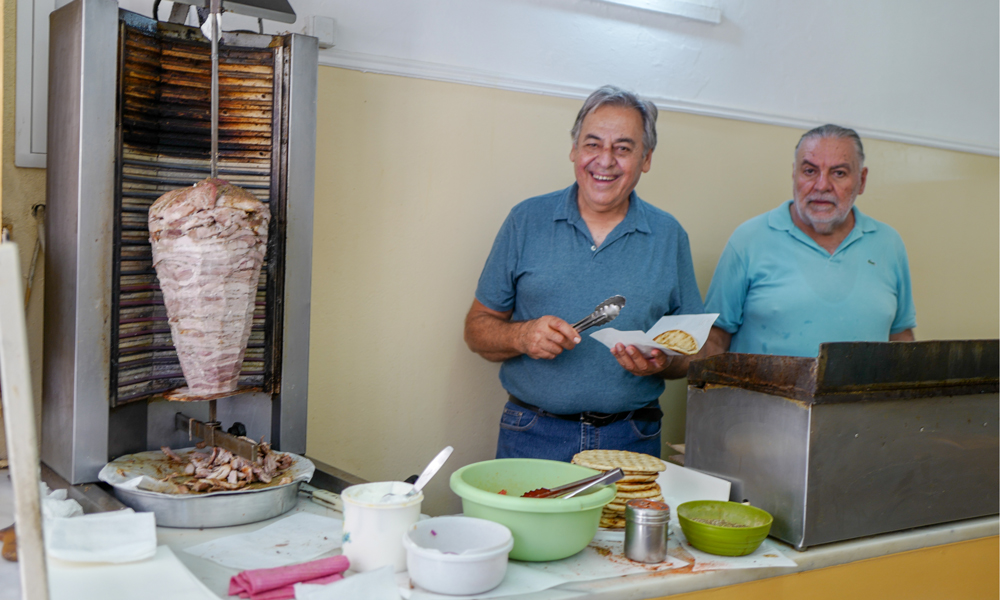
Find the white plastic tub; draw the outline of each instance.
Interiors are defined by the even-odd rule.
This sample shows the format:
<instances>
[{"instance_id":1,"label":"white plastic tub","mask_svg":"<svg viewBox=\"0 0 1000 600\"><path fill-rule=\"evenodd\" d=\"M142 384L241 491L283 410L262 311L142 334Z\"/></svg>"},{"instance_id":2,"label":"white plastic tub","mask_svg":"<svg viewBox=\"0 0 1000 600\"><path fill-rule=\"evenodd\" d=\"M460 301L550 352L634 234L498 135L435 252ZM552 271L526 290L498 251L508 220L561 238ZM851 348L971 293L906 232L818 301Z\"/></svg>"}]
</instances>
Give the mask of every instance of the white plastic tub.
<instances>
[{"instance_id":1,"label":"white plastic tub","mask_svg":"<svg viewBox=\"0 0 1000 600\"><path fill-rule=\"evenodd\" d=\"M431 592L455 595L471 595L485 592L494 588L503 581L507 568L508 554L513 547L513 536L507 527L487 520L461 516L449 516L427 519L416 523L403 537L408 571L413 582Z\"/></svg>"},{"instance_id":2,"label":"white plastic tub","mask_svg":"<svg viewBox=\"0 0 1000 600\"><path fill-rule=\"evenodd\" d=\"M392 565L396 573L406 569L406 554L400 541L402 537L419 518L423 494L419 493L409 499L402 496L413 488L412 484L401 482L376 482L351 486L340 493L344 504L343 553L350 560L351 570L358 573L370 571L388 565ZM385 500L382 498L389 493L396 495Z\"/></svg>"}]
</instances>

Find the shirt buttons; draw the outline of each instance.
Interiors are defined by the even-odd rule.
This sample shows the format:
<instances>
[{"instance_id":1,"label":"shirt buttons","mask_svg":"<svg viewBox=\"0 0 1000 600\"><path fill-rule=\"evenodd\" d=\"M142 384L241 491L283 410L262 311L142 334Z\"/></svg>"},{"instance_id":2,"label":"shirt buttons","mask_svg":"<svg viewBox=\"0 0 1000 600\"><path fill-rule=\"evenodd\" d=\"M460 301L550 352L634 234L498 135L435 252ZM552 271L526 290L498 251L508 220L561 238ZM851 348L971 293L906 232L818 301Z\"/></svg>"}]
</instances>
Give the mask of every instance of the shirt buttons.
<instances>
[{"instance_id":1,"label":"shirt buttons","mask_svg":"<svg viewBox=\"0 0 1000 600\"><path fill-rule=\"evenodd\" d=\"M591 248L592 251L596 251L597 248L596 245L592 245Z\"/></svg>"}]
</instances>

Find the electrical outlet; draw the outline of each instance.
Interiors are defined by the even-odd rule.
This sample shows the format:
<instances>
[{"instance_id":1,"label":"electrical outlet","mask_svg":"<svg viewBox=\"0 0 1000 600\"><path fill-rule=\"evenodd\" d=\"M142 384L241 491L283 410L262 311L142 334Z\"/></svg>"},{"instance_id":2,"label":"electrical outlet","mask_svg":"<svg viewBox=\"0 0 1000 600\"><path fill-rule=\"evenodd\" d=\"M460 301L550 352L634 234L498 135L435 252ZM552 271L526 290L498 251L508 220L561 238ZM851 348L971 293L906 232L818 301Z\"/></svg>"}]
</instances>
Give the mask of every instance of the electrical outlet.
<instances>
[{"instance_id":1,"label":"electrical outlet","mask_svg":"<svg viewBox=\"0 0 1000 600\"><path fill-rule=\"evenodd\" d=\"M309 17L307 24L305 34L318 38L318 47L321 49L327 49L334 46L334 31L335 21L333 18L313 15Z\"/></svg>"}]
</instances>

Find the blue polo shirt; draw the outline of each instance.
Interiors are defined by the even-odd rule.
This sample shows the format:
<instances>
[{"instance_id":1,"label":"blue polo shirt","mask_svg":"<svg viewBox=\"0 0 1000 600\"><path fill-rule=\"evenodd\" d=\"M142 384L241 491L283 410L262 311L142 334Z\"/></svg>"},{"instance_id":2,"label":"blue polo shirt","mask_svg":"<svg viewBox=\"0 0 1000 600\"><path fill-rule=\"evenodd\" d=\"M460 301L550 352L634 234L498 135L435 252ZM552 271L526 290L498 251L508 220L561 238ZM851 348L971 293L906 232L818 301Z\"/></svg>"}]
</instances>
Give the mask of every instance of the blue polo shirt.
<instances>
[{"instance_id":1,"label":"blue polo shirt","mask_svg":"<svg viewBox=\"0 0 1000 600\"><path fill-rule=\"evenodd\" d=\"M897 333L916 326L907 254L901 237L894 229L863 214L854 206L855 226L832 255L793 224L788 201L771 211L749 220L736 229L722 253L706 297L707 311L720 313L715 325L732 334L731 352L810 357L817 357L820 343L839 341L887 341L890 333Z\"/></svg>"},{"instance_id":2,"label":"blue polo shirt","mask_svg":"<svg viewBox=\"0 0 1000 600\"><path fill-rule=\"evenodd\" d=\"M674 217L631 194L628 213L597 248L577 207L577 184L563 190L526 200L513 208L499 231L480 278L475 297L486 307L501 312L512 310L512 321L525 321L552 314L573 323L590 314L599 303L616 294L626 297L626 305L612 325L621 330L646 330L664 315L704 313L695 278L687 235ZM499 377L504 388L517 398L559 415L587 411L611 413L637 409L657 400L665 386L659 377L636 377L620 366L608 348L585 333L580 344L551 360L533 359L524 354L503 362Z\"/></svg>"}]
</instances>

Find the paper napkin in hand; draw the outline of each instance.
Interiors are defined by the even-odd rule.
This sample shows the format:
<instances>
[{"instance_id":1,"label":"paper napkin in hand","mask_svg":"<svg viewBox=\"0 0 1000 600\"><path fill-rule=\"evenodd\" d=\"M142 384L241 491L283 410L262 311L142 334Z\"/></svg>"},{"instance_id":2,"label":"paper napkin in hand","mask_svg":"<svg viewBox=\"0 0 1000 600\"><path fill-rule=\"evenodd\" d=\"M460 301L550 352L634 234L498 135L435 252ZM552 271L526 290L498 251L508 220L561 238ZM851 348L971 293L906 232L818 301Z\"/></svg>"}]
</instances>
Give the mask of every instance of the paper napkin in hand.
<instances>
[{"instance_id":1,"label":"paper napkin in hand","mask_svg":"<svg viewBox=\"0 0 1000 600\"><path fill-rule=\"evenodd\" d=\"M680 354L656 342L654 338L664 332L675 329L686 332L694 338L696 346L696 351L700 351L708 338L712 325L718 317L718 312L708 314L670 315L660 318L647 332L637 331L622 331L612 328L605 328L589 335L609 348L614 348L616 344L621 343L626 346L634 346L645 356L651 356L653 348L670 355Z\"/></svg>"}]
</instances>

